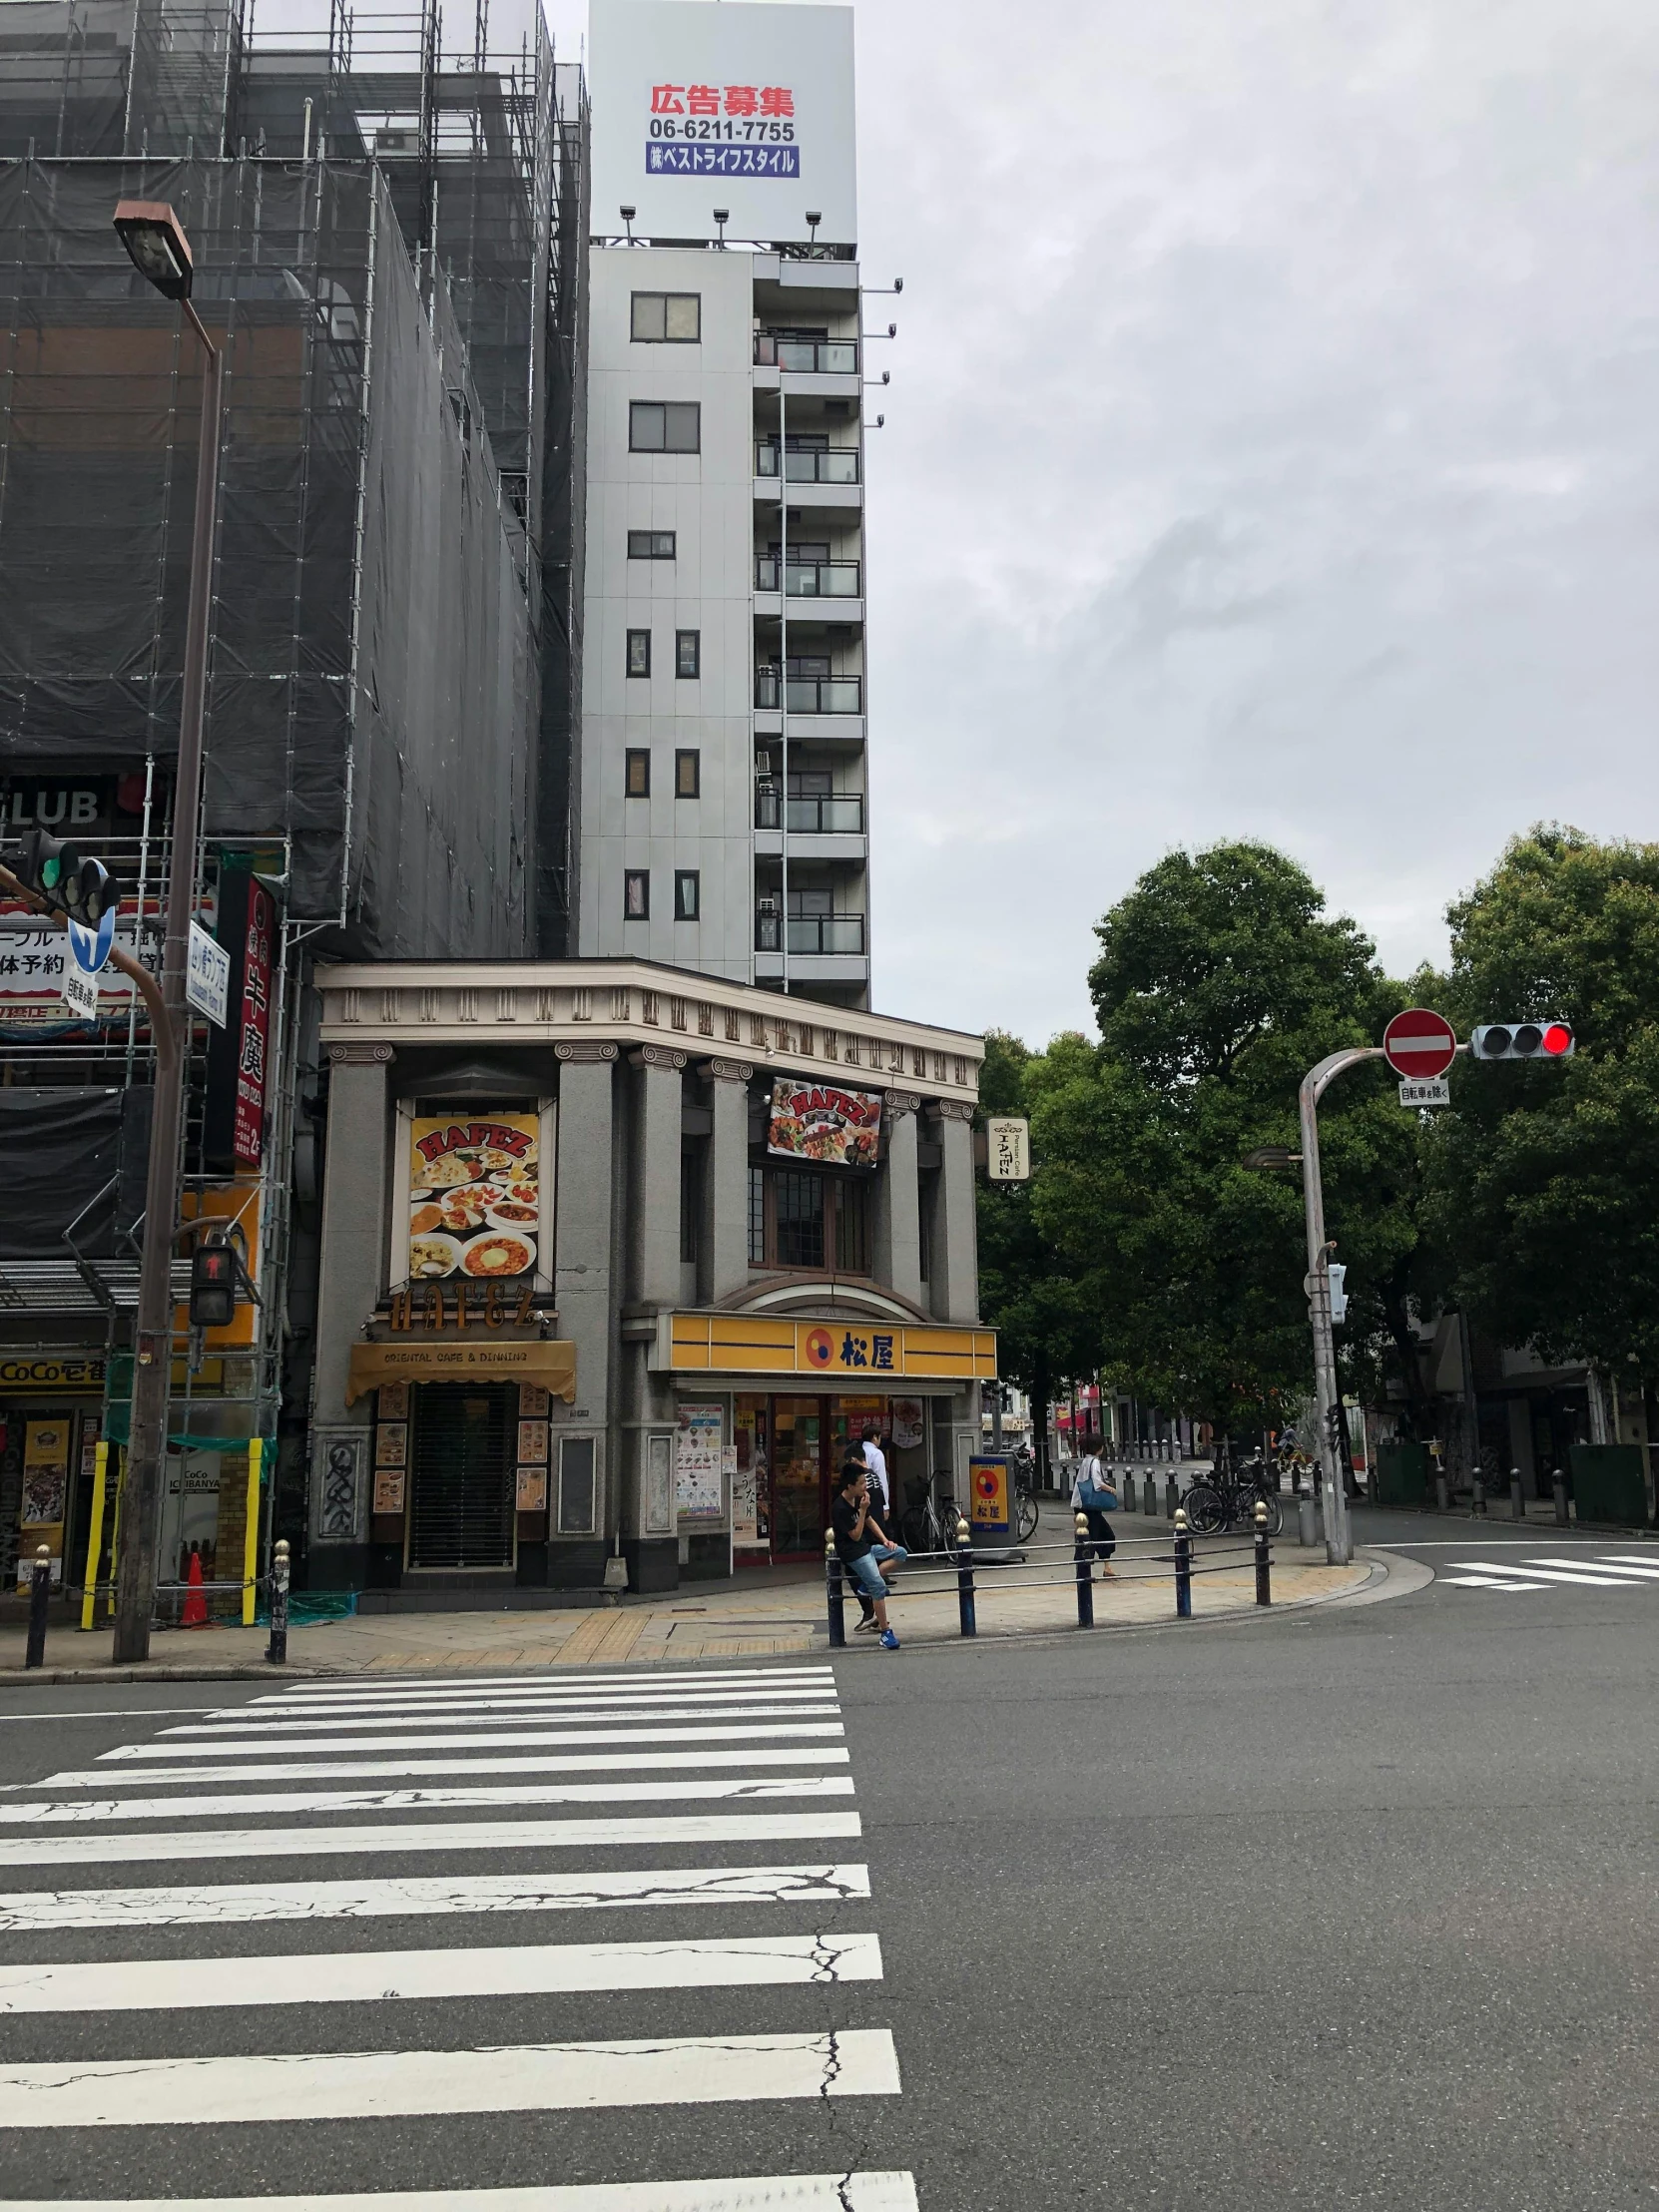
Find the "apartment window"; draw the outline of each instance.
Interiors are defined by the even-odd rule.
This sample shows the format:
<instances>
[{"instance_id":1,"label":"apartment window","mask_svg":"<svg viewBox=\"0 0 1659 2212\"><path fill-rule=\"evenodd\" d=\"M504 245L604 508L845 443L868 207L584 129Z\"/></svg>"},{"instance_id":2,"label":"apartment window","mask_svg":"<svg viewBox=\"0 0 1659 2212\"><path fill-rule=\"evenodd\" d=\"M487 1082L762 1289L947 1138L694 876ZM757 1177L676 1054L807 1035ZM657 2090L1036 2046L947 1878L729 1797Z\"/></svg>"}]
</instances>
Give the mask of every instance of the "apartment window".
<instances>
[{"instance_id":1,"label":"apartment window","mask_svg":"<svg viewBox=\"0 0 1659 2212\"><path fill-rule=\"evenodd\" d=\"M650 752L644 749L628 749L625 754L625 797L630 798L648 798L650 794Z\"/></svg>"},{"instance_id":2,"label":"apartment window","mask_svg":"<svg viewBox=\"0 0 1659 2212\"><path fill-rule=\"evenodd\" d=\"M817 1269L832 1263L837 1272L869 1274L872 1250L871 1187L867 1178L768 1166L751 1167L749 1227L750 1260L755 1265L794 1269Z\"/></svg>"},{"instance_id":3,"label":"apartment window","mask_svg":"<svg viewBox=\"0 0 1659 2212\"><path fill-rule=\"evenodd\" d=\"M825 1177L813 1171L777 1170L772 1176L775 1225L774 1241L777 1266L788 1268L822 1268L825 1262Z\"/></svg>"},{"instance_id":4,"label":"apartment window","mask_svg":"<svg viewBox=\"0 0 1659 2212\"><path fill-rule=\"evenodd\" d=\"M751 1165L749 1172L749 1199L748 1230L749 1260L752 1265L765 1266L767 1254L766 1225L766 1174L762 1167Z\"/></svg>"},{"instance_id":5,"label":"apartment window","mask_svg":"<svg viewBox=\"0 0 1659 2212\"><path fill-rule=\"evenodd\" d=\"M675 918L679 921L697 921L700 917L700 870L675 870Z\"/></svg>"},{"instance_id":6,"label":"apartment window","mask_svg":"<svg viewBox=\"0 0 1659 2212\"><path fill-rule=\"evenodd\" d=\"M630 449L639 452L695 453L700 451L700 404L696 402L637 402L630 403Z\"/></svg>"},{"instance_id":7,"label":"apartment window","mask_svg":"<svg viewBox=\"0 0 1659 2212\"><path fill-rule=\"evenodd\" d=\"M677 750L675 757L675 795L677 799L696 799L700 797L700 751L695 749Z\"/></svg>"},{"instance_id":8,"label":"apartment window","mask_svg":"<svg viewBox=\"0 0 1659 2212\"><path fill-rule=\"evenodd\" d=\"M696 343L700 341L700 294L636 292L632 295L631 337L634 342Z\"/></svg>"},{"instance_id":9,"label":"apartment window","mask_svg":"<svg viewBox=\"0 0 1659 2212\"><path fill-rule=\"evenodd\" d=\"M835 1227L835 1263L838 1272L860 1274L870 1272L869 1187L865 1182L848 1180L835 1181L832 1192Z\"/></svg>"},{"instance_id":10,"label":"apartment window","mask_svg":"<svg viewBox=\"0 0 1659 2212\"><path fill-rule=\"evenodd\" d=\"M700 630L681 630L676 632L676 675L678 679L688 680L700 678Z\"/></svg>"},{"instance_id":11,"label":"apartment window","mask_svg":"<svg viewBox=\"0 0 1659 2212\"><path fill-rule=\"evenodd\" d=\"M626 870L625 875L625 920L648 919L650 911L650 876L648 870Z\"/></svg>"},{"instance_id":12,"label":"apartment window","mask_svg":"<svg viewBox=\"0 0 1659 2212\"><path fill-rule=\"evenodd\" d=\"M681 1160L680 1224L680 1257L683 1264L695 1264L700 1256L703 1192L704 1147L700 1145L683 1146Z\"/></svg>"},{"instance_id":13,"label":"apartment window","mask_svg":"<svg viewBox=\"0 0 1659 2212\"><path fill-rule=\"evenodd\" d=\"M630 679L651 677L651 632L647 629L630 629L627 633L627 675Z\"/></svg>"},{"instance_id":14,"label":"apartment window","mask_svg":"<svg viewBox=\"0 0 1659 2212\"><path fill-rule=\"evenodd\" d=\"M629 530L627 534L627 557L631 560L659 560L672 561L676 559L676 533L672 531Z\"/></svg>"}]
</instances>

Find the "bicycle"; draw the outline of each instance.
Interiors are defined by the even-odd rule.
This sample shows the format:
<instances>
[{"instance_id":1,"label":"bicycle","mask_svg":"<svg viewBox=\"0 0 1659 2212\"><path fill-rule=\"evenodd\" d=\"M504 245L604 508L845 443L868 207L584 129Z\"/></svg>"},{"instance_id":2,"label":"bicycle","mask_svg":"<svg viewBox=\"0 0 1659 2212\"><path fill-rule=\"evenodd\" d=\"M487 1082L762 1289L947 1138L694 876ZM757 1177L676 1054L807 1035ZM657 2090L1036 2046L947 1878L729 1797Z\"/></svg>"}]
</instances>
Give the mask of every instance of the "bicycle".
<instances>
[{"instance_id":1,"label":"bicycle","mask_svg":"<svg viewBox=\"0 0 1659 2212\"><path fill-rule=\"evenodd\" d=\"M936 1499L928 1489L918 1498L913 1494L917 1485L912 1485L912 1500L899 1520L899 1541L914 1559L932 1553L947 1553L953 1557L958 1549L957 1512L954 1499L948 1495Z\"/></svg>"},{"instance_id":2,"label":"bicycle","mask_svg":"<svg viewBox=\"0 0 1659 2212\"><path fill-rule=\"evenodd\" d=\"M1252 1532L1256 1526L1255 1509L1259 1501L1267 1507L1267 1533L1276 1537L1283 1529L1283 1507L1278 1494L1269 1487L1265 1477L1223 1474L1215 1480L1195 1480L1182 1500L1190 1526L1196 1534L1212 1536L1230 1532L1240 1520Z\"/></svg>"},{"instance_id":3,"label":"bicycle","mask_svg":"<svg viewBox=\"0 0 1659 2212\"><path fill-rule=\"evenodd\" d=\"M1014 1484L1016 1540L1022 1543L1030 1541L1037 1531L1040 1517L1037 1497L1029 1477L1016 1472Z\"/></svg>"}]
</instances>

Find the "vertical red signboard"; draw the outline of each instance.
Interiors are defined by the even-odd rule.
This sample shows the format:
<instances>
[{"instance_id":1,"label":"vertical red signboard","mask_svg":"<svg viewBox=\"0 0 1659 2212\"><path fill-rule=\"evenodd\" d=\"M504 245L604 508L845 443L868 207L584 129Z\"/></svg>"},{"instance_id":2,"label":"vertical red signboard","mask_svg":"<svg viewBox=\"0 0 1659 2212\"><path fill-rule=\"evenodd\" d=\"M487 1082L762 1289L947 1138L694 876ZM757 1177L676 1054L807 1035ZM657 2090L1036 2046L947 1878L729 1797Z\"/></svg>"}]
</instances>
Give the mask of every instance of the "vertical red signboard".
<instances>
[{"instance_id":1,"label":"vertical red signboard","mask_svg":"<svg viewBox=\"0 0 1659 2212\"><path fill-rule=\"evenodd\" d=\"M234 1124L234 1157L239 1166L258 1167L262 1161L269 1038L274 904L270 894L257 882L250 885L243 981Z\"/></svg>"}]
</instances>

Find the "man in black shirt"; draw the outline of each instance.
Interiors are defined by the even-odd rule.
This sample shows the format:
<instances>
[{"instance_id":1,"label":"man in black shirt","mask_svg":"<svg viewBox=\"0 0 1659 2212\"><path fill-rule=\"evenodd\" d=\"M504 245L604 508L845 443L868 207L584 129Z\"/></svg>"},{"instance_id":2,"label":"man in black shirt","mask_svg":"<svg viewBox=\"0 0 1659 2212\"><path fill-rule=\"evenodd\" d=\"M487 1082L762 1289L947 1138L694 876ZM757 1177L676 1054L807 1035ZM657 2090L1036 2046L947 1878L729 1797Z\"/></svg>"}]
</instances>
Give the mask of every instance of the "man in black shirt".
<instances>
[{"instance_id":1,"label":"man in black shirt","mask_svg":"<svg viewBox=\"0 0 1659 2212\"><path fill-rule=\"evenodd\" d=\"M887 1623L885 1574L895 1569L908 1555L902 1547L888 1543L871 1510L867 1490L867 1470L859 1457L849 1457L842 1466L830 1515L835 1550L866 1613L857 1627L873 1626L884 1648L898 1649L898 1639Z\"/></svg>"}]
</instances>

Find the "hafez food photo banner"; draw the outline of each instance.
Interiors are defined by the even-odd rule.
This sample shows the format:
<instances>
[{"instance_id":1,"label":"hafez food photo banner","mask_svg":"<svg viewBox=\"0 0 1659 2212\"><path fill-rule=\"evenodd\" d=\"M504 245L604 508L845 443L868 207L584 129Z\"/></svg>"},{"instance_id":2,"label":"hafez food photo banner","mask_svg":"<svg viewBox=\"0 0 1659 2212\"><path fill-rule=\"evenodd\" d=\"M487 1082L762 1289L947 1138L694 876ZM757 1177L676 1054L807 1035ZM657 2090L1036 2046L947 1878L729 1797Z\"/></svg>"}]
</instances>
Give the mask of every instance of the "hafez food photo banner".
<instances>
[{"instance_id":1,"label":"hafez food photo banner","mask_svg":"<svg viewBox=\"0 0 1659 2212\"><path fill-rule=\"evenodd\" d=\"M453 1278L458 1284L510 1281L532 1275L536 1269L541 1208L540 1116L534 1113L458 1114L413 1117L410 1122L408 1213L410 1285Z\"/></svg>"},{"instance_id":2,"label":"hafez food photo banner","mask_svg":"<svg viewBox=\"0 0 1659 2212\"><path fill-rule=\"evenodd\" d=\"M622 232L621 207L631 207L636 238L715 241L714 208L727 211L726 236L737 241L817 242L853 247L857 240L854 170L853 13L851 6L688 4L688 0L594 0L588 28L592 98L592 230L603 235Z\"/></svg>"},{"instance_id":3,"label":"hafez food photo banner","mask_svg":"<svg viewBox=\"0 0 1659 2212\"><path fill-rule=\"evenodd\" d=\"M768 1153L833 1166L874 1168L878 1155L882 1101L879 1093L848 1090L832 1083L782 1077L775 1082L768 1136Z\"/></svg>"}]
</instances>

